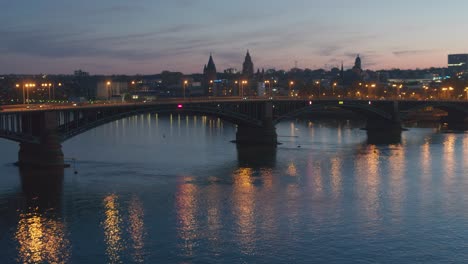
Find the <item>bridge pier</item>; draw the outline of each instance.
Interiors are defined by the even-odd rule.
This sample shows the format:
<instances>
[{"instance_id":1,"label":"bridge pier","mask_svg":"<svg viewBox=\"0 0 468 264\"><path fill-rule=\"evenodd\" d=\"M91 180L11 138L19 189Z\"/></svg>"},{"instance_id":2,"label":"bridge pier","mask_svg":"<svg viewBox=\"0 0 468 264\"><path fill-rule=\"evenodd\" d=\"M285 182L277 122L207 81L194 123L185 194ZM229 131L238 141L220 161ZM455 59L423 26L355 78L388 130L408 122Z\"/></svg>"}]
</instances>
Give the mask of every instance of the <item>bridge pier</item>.
<instances>
[{"instance_id":1,"label":"bridge pier","mask_svg":"<svg viewBox=\"0 0 468 264\"><path fill-rule=\"evenodd\" d=\"M237 130L235 143L239 144L252 145L272 145L276 146L278 144L277 137L276 129L272 123L258 127L254 127L243 125L238 125Z\"/></svg>"},{"instance_id":2,"label":"bridge pier","mask_svg":"<svg viewBox=\"0 0 468 264\"><path fill-rule=\"evenodd\" d=\"M377 118L368 118L366 124L365 130L367 131L368 143L374 144L401 143L401 133L405 130L402 125L400 117L398 105L398 101L393 101L393 109L388 110L391 114L391 119Z\"/></svg>"},{"instance_id":3,"label":"bridge pier","mask_svg":"<svg viewBox=\"0 0 468 264\"><path fill-rule=\"evenodd\" d=\"M59 140L57 136L52 133L44 135L41 139L41 143L37 144L33 143L20 143L20 149L18 155L18 161L17 165L21 167L39 167L43 168L58 167L64 167L64 157L61 145Z\"/></svg>"},{"instance_id":4,"label":"bridge pier","mask_svg":"<svg viewBox=\"0 0 468 264\"><path fill-rule=\"evenodd\" d=\"M370 144L397 144L401 143L401 135L404 130L400 122L390 122L387 120L367 120L366 128L365 129L367 133L367 142Z\"/></svg>"},{"instance_id":5,"label":"bridge pier","mask_svg":"<svg viewBox=\"0 0 468 264\"><path fill-rule=\"evenodd\" d=\"M441 121L442 123L446 123L449 130L460 131L464 131L468 130L468 125L465 114L463 113L453 112L449 112L447 116L442 118Z\"/></svg>"},{"instance_id":6,"label":"bridge pier","mask_svg":"<svg viewBox=\"0 0 468 264\"><path fill-rule=\"evenodd\" d=\"M18 160L17 165L21 167L35 167L42 168L65 167L64 158L60 142L60 138L56 131L58 125L57 112L39 112L36 114L25 118L29 118L29 120L23 120L23 132L28 132L31 134L39 137L39 143L21 142L20 145L20 149L18 155Z\"/></svg>"},{"instance_id":7,"label":"bridge pier","mask_svg":"<svg viewBox=\"0 0 468 264\"><path fill-rule=\"evenodd\" d=\"M273 102L265 102L262 107L261 116L262 121L260 126L255 126L242 124L238 124L237 129L236 138L235 142L238 144L259 145L268 145L275 146L278 144L277 137L276 129L273 123Z\"/></svg>"}]
</instances>

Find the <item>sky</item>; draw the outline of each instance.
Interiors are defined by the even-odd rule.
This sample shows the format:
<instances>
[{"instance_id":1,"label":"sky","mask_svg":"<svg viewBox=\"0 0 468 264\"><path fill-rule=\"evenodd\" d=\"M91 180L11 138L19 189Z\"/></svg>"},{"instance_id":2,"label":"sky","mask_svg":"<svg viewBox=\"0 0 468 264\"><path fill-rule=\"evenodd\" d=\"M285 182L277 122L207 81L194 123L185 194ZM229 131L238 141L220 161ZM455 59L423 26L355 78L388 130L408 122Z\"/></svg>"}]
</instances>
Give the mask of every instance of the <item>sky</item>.
<instances>
[{"instance_id":1,"label":"sky","mask_svg":"<svg viewBox=\"0 0 468 264\"><path fill-rule=\"evenodd\" d=\"M211 52L219 72L229 68L241 69L245 54L249 50L256 68L271 68L288 70L294 67L316 69L320 68L329 69L344 64L345 68L351 68L358 53L362 57L362 68L374 70L397 68L404 69L443 67L447 65L447 53L468 53L468 20L466 16L468 1L464 0L352 0L237 0L233 1L219 0L76 0L0 0L0 74L71 74L78 69L95 74L155 74L164 70L179 71L188 74L201 72Z\"/></svg>"}]
</instances>

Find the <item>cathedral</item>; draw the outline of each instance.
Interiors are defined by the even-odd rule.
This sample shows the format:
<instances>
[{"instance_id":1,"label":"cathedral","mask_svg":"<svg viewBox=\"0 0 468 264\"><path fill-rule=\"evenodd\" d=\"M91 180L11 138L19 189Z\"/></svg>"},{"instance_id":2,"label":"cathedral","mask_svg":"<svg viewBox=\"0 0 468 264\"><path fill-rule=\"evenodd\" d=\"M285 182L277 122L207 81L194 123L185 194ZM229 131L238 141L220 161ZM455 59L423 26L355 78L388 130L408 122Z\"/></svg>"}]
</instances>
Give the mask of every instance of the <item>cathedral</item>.
<instances>
[{"instance_id":1,"label":"cathedral","mask_svg":"<svg viewBox=\"0 0 468 264\"><path fill-rule=\"evenodd\" d=\"M209 83L217 79L217 72L215 64L211 53L210 54L209 60L207 65L205 65L203 70L204 80L207 83Z\"/></svg>"},{"instance_id":2,"label":"cathedral","mask_svg":"<svg viewBox=\"0 0 468 264\"><path fill-rule=\"evenodd\" d=\"M242 75L244 78L251 79L254 75L254 66L250 55L248 49L245 58L243 65L242 71Z\"/></svg>"},{"instance_id":3,"label":"cathedral","mask_svg":"<svg viewBox=\"0 0 468 264\"><path fill-rule=\"evenodd\" d=\"M358 75L361 76L363 72L361 63L361 59L358 54L355 60L355 63L352 69L353 72Z\"/></svg>"},{"instance_id":4,"label":"cathedral","mask_svg":"<svg viewBox=\"0 0 468 264\"><path fill-rule=\"evenodd\" d=\"M204 87L205 93L206 94L212 94L213 84L214 82L217 78L217 72L215 64L211 53L210 54L208 64L205 65L203 71L203 81L202 86Z\"/></svg>"}]
</instances>

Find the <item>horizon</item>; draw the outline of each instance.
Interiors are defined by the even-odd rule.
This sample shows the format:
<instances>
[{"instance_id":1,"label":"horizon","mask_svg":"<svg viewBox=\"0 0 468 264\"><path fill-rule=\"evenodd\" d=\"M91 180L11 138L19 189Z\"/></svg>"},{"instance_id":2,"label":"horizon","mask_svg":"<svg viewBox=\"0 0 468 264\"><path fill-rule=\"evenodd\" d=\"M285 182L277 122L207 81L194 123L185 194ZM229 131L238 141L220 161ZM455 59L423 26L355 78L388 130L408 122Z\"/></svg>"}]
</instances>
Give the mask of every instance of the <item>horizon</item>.
<instances>
[{"instance_id":1,"label":"horizon","mask_svg":"<svg viewBox=\"0 0 468 264\"><path fill-rule=\"evenodd\" d=\"M4 11L0 17L0 33L4 36L0 46L0 73L28 75L37 74L72 74L74 70L80 69L94 75L145 75L158 74L164 70L183 73L187 75L200 73L211 52L219 72L232 67L240 70L246 51L250 50L255 69L283 69L287 71L292 68L329 69L340 66L342 60L346 69L351 68L358 53L362 59L363 69L376 71L396 69L409 70L447 67L447 55L464 53L468 50L464 45L468 40L458 30L468 25L464 18L463 7L468 8L468 1L454 0L449 5L435 1L408 1L398 0L388 3L378 3L368 0L358 0L351 3L344 0L336 0L325 3L297 0L286 3L261 0L253 3L243 0L233 3L220 3L213 0L197 3L185 0L169 1L154 1L144 0L131 4L121 1L105 0L97 3L87 0L71 3L49 0L30 3L23 0L5 3Z\"/></svg>"}]
</instances>

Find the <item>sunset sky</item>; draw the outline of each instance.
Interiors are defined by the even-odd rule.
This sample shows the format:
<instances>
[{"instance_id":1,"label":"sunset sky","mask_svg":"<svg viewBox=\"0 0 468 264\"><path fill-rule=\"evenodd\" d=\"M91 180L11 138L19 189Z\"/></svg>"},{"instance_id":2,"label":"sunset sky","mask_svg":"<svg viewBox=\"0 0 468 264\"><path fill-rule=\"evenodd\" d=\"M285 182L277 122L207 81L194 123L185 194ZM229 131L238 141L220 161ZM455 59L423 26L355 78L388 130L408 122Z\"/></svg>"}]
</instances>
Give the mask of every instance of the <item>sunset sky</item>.
<instances>
[{"instance_id":1,"label":"sunset sky","mask_svg":"<svg viewBox=\"0 0 468 264\"><path fill-rule=\"evenodd\" d=\"M133 1L111 0L82 0L78 1L46 0L37 1L25 0L4 1L2 5L0 19L0 74L19 73L59 73L70 74L78 68L93 74L148 74L159 73L163 70L181 71L187 74L201 72L212 51L218 72L231 67L240 69L247 49L251 52L255 68L291 69L297 61L298 68L331 68L344 62L345 68L351 67L357 54L361 55L364 69L419 68L446 66L448 53L468 53L468 20L466 16L468 0L394 0L390 1L370 0L293 0L287 1L265 0L137 0Z\"/></svg>"}]
</instances>

